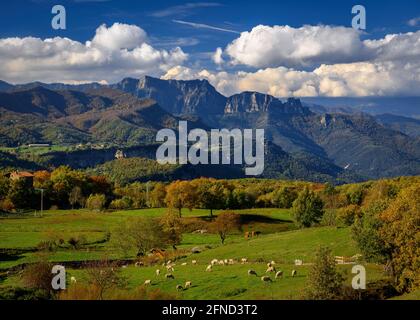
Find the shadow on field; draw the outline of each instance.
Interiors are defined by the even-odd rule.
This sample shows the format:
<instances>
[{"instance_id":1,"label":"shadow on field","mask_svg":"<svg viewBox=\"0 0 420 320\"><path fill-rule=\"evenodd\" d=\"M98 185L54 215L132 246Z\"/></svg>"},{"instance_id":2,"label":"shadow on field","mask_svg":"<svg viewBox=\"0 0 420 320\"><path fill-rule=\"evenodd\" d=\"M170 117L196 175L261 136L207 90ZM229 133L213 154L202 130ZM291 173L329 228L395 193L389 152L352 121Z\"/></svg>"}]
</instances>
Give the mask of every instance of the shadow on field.
<instances>
[{"instance_id":1,"label":"shadow on field","mask_svg":"<svg viewBox=\"0 0 420 320\"><path fill-rule=\"evenodd\" d=\"M256 223L278 224L289 223L294 222L290 220L278 219L263 215L255 214L240 214L240 221L241 225L245 224ZM216 216L211 217L209 216L202 216L198 217L195 217L203 221L208 222L212 222L215 218L216 220Z\"/></svg>"},{"instance_id":2,"label":"shadow on field","mask_svg":"<svg viewBox=\"0 0 420 320\"><path fill-rule=\"evenodd\" d=\"M0 251L0 261L4 262L9 261L16 261L22 258L22 254L20 252L16 251L9 250L11 251Z\"/></svg>"}]
</instances>

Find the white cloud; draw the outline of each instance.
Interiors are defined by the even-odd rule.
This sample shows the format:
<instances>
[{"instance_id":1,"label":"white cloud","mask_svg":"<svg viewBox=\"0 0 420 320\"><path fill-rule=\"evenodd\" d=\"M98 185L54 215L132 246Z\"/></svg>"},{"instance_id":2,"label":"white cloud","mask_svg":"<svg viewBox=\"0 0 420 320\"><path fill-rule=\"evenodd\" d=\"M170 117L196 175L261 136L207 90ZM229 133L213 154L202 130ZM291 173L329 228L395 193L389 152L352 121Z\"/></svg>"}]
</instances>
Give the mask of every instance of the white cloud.
<instances>
[{"instance_id":1,"label":"white cloud","mask_svg":"<svg viewBox=\"0 0 420 320\"><path fill-rule=\"evenodd\" d=\"M222 48L218 47L212 57L213 62L218 65L220 65L224 63L224 60L222 56L223 52Z\"/></svg>"},{"instance_id":2,"label":"white cloud","mask_svg":"<svg viewBox=\"0 0 420 320\"><path fill-rule=\"evenodd\" d=\"M0 78L12 82L25 82L39 80L47 82L63 81L67 82L76 81L95 81L102 80L110 82L118 81L127 76L138 77L145 74L159 76L174 66L182 64L187 59L187 55L178 46L171 50L158 50L148 44L146 32L137 26L116 23L109 28L103 25L98 28L95 35L91 41L87 41L85 44L66 38L59 37L47 39L42 39L33 37L0 39Z\"/></svg>"},{"instance_id":3,"label":"white cloud","mask_svg":"<svg viewBox=\"0 0 420 320\"><path fill-rule=\"evenodd\" d=\"M231 57L233 64L242 64L258 68L267 67L290 66L288 67L301 66L307 67L324 63L332 63L351 62L369 59L369 54L359 36L359 32L352 28L324 26L312 26L306 25L299 28L295 28L288 26L268 26L260 25L255 27L249 32L242 32L240 36L227 46L226 53Z\"/></svg>"},{"instance_id":4,"label":"white cloud","mask_svg":"<svg viewBox=\"0 0 420 320\"><path fill-rule=\"evenodd\" d=\"M184 67L171 68L163 78L184 80L199 79L206 79L222 93L227 96L245 91L256 91L279 97L289 97L332 96L336 97L351 96L381 96L404 95L420 95L420 63L378 62L360 62L346 64L322 65L312 71L299 71L284 67L262 69L255 72L238 72L234 73L220 72L211 72L207 70L194 70Z\"/></svg>"},{"instance_id":5,"label":"white cloud","mask_svg":"<svg viewBox=\"0 0 420 320\"><path fill-rule=\"evenodd\" d=\"M420 17L417 17L413 18L407 21L407 24L410 26L414 27L420 24Z\"/></svg>"}]
</instances>

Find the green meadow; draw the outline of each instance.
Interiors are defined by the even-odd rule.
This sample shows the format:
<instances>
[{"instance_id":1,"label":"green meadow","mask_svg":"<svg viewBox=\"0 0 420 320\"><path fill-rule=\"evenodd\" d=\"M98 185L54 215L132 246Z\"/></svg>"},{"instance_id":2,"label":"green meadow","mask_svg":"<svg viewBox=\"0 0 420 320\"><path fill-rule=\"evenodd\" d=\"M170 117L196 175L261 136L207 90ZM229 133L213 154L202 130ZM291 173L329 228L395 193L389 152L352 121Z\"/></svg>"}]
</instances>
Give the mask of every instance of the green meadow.
<instances>
[{"instance_id":1,"label":"green meadow","mask_svg":"<svg viewBox=\"0 0 420 320\"><path fill-rule=\"evenodd\" d=\"M319 227L300 230L296 229L292 220L290 211L283 209L252 209L250 210L236 210L242 217L242 230L228 236L223 246L217 234L207 233L201 234L192 232L184 233L182 241L178 248L179 256L175 261L174 279L167 280L164 276L166 270L160 263L150 266L135 267L133 262L121 268L121 273L127 281L129 290L144 285L145 280L152 280L147 290L158 289L182 299L301 299L309 266L313 258L316 248L321 245L330 247L334 255L345 256L352 256L359 253L352 239L349 228ZM92 212L87 210L45 211L42 217L32 214L4 217L0 219L0 246L2 254L0 258L0 274L20 265L37 261L39 243L58 236L65 241L73 237L83 237L84 241L80 248L60 248L47 254L50 262L61 262L99 260L105 257L112 259L134 259L134 254L127 256L121 253L109 235L118 226L131 217L142 216L160 217L167 209L145 209L137 210L106 212ZM268 283L261 282L260 277L266 274L266 264L272 260L276 261L276 268L284 272L283 278L274 280L274 274L269 274L274 282ZM185 221L209 221L209 210L183 210L182 215ZM367 264L367 283L384 278L382 266ZM0 287L21 285L19 272L13 272L0 280ZM212 259L235 259L235 265L214 266L211 272L206 272L206 268ZM78 283L86 282L86 274L84 269L73 269L67 267L68 277L75 277ZM351 265L338 266L347 277L346 284L351 285ZM244 239L244 231L260 231L261 235L248 240ZM181 292L176 290L176 285L184 285L186 281L192 281L192 287ZM254 269L259 276L248 276L248 269ZM303 260L304 266L294 266L295 259ZM199 248L200 253L191 253L194 247ZM297 271L297 277L291 277L292 269ZM161 269L161 276L156 276L156 269ZM242 258L247 258L247 263L240 263ZM196 260L198 264L192 265L191 260Z\"/></svg>"}]
</instances>

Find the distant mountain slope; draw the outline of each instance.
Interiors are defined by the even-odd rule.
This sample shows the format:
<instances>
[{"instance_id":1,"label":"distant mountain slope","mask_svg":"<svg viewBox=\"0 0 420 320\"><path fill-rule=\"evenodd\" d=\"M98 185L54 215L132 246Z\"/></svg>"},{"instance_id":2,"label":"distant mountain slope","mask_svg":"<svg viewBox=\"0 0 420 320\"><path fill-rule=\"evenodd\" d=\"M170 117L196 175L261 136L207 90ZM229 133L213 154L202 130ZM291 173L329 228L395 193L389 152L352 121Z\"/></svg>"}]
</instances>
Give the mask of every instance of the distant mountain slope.
<instances>
[{"instance_id":1,"label":"distant mountain slope","mask_svg":"<svg viewBox=\"0 0 420 320\"><path fill-rule=\"evenodd\" d=\"M270 177L309 178L313 180L346 179L372 178L420 174L420 140L415 134L418 122L391 116L373 117L358 111L366 107L366 103L374 101L374 105L369 105L370 111L382 107L394 109L398 102L413 103L411 110L415 114L417 98L390 98L390 102L383 98L357 98L337 99L325 106L316 104L317 99L305 99L305 103L293 98L282 101L272 96L255 92L244 92L226 98L205 80L178 81L145 77L141 79L128 78L116 84L108 86L95 83L82 85L48 84L36 83L14 86L5 92L0 92L0 146L16 146L20 144L47 142L55 144L104 143L120 147L152 145L158 130L165 128L175 129L181 119L188 119L190 128L200 128L207 130L218 128L265 129L265 140L278 150L272 154L274 149L267 150L266 175ZM53 156L53 165L70 162L78 167L94 166L114 159L112 154L106 154L100 162L89 159L92 155L84 155L80 163L71 155ZM353 107L345 104L353 101L359 101ZM132 153L132 157L145 157L138 153ZM228 168L216 168L227 174ZM412 133L412 137L398 131ZM205 168L200 168L199 172L207 172Z\"/></svg>"},{"instance_id":2,"label":"distant mountain slope","mask_svg":"<svg viewBox=\"0 0 420 320\"><path fill-rule=\"evenodd\" d=\"M420 119L420 97L315 97L311 98L304 98L302 99L304 103L313 104L327 108L327 112L335 112L339 109L344 110L352 110L352 111L368 113L374 115L389 113L391 114Z\"/></svg>"},{"instance_id":3,"label":"distant mountain slope","mask_svg":"<svg viewBox=\"0 0 420 320\"><path fill-rule=\"evenodd\" d=\"M295 127L307 134L312 140L325 150L327 156L331 159L338 165L342 167L351 169L365 176L374 177L386 177L404 175L416 175L420 173L420 139L413 139L399 132L385 128L376 122L374 118L365 114L346 115L344 114L325 114L302 119L295 119L297 122Z\"/></svg>"},{"instance_id":4,"label":"distant mountain slope","mask_svg":"<svg viewBox=\"0 0 420 320\"><path fill-rule=\"evenodd\" d=\"M402 132L408 135L416 138L420 138L420 120L415 119L391 114L382 114L374 117L377 121L385 126L394 130Z\"/></svg>"}]
</instances>

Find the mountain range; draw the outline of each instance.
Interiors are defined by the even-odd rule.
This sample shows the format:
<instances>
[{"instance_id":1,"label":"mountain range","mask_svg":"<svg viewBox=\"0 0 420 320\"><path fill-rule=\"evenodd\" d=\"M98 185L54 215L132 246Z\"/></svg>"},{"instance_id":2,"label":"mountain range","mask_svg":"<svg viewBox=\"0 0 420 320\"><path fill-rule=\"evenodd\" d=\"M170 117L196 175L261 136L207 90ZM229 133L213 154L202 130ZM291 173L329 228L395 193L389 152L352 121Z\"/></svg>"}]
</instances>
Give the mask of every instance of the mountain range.
<instances>
[{"instance_id":1,"label":"mountain range","mask_svg":"<svg viewBox=\"0 0 420 320\"><path fill-rule=\"evenodd\" d=\"M420 171L420 140L418 120L393 114L383 115L368 114L357 108L346 106L324 106L312 101L291 98L284 100L256 92L245 92L228 97L223 96L206 80L179 81L158 79L146 76L140 79L127 78L116 84L104 85L96 83L79 85L32 83L20 85L13 85L0 81L0 146L14 147L22 144L35 143L68 144L102 143L115 147L139 149L135 156L152 158L153 151L142 155L141 146L153 145L157 131L163 128L175 128L180 120L187 120L190 128L202 128L206 130L213 128L265 128L267 144L266 167L263 177L283 177L324 181L334 179L342 179L346 181L405 175L418 175ZM91 166L112 160L114 150L110 148L109 154L101 161L80 161ZM71 155L65 157L52 153L48 159L75 159ZM69 165L84 167L74 162ZM96 157L92 153L84 157ZM61 164L52 160L54 165ZM222 170L230 170L228 166Z\"/></svg>"}]
</instances>

